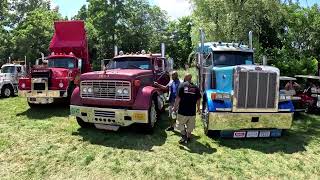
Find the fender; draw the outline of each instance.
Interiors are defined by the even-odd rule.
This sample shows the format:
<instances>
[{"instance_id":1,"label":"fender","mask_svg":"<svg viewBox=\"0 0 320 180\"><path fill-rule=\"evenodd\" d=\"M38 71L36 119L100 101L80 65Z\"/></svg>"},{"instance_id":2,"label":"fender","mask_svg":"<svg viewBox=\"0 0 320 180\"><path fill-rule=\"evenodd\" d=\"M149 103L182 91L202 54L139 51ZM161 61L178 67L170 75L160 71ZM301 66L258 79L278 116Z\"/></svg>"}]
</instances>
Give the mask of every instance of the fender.
<instances>
[{"instance_id":1,"label":"fender","mask_svg":"<svg viewBox=\"0 0 320 180\"><path fill-rule=\"evenodd\" d=\"M151 104L152 96L156 94L158 95L161 94L160 90L157 88L150 86L147 86L140 88L136 96L136 99L133 105L132 109L139 110L148 110Z\"/></svg>"},{"instance_id":2,"label":"fender","mask_svg":"<svg viewBox=\"0 0 320 180\"><path fill-rule=\"evenodd\" d=\"M74 90L71 96L70 103L72 105L81 106L83 105L81 101L80 93L80 89L78 85Z\"/></svg>"},{"instance_id":3,"label":"fender","mask_svg":"<svg viewBox=\"0 0 320 180\"><path fill-rule=\"evenodd\" d=\"M206 91L204 95L207 101L207 104L209 112L216 112L216 109L219 108L232 108L232 105L231 100L222 101L220 100L212 100L211 97L211 93L216 91L211 90L207 90L209 91Z\"/></svg>"}]
</instances>

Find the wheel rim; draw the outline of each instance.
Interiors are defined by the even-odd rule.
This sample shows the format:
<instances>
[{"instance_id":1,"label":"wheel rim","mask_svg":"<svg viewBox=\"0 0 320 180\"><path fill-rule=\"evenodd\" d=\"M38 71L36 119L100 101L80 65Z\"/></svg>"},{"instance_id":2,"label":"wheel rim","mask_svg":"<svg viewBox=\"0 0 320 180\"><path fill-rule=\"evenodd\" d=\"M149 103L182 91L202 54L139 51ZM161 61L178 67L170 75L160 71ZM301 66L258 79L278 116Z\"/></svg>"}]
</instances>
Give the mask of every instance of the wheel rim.
<instances>
[{"instance_id":1,"label":"wheel rim","mask_svg":"<svg viewBox=\"0 0 320 180\"><path fill-rule=\"evenodd\" d=\"M152 102L150 113L150 122L152 127L154 127L157 117L155 106L155 104L156 103Z\"/></svg>"},{"instance_id":2,"label":"wheel rim","mask_svg":"<svg viewBox=\"0 0 320 180\"><path fill-rule=\"evenodd\" d=\"M4 93L5 96L8 97L11 95L11 90L9 88L5 88Z\"/></svg>"}]
</instances>

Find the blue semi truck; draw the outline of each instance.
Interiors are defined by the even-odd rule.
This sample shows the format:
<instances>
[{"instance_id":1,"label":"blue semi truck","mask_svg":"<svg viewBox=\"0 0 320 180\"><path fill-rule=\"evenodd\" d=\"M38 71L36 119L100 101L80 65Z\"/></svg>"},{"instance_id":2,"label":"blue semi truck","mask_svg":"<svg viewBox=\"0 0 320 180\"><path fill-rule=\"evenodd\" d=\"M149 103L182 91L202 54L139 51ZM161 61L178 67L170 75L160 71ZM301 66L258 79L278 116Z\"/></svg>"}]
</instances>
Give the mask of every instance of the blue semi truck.
<instances>
[{"instance_id":1,"label":"blue semi truck","mask_svg":"<svg viewBox=\"0 0 320 180\"><path fill-rule=\"evenodd\" d=\"M200 88L203 92L202 113L202 118L205 134L216 137L245 138L270 137L281 137L283 130L290 129L292 124L294 108L290 97L280 95L279 90L279 84L280 72L278 68L269 66L257 65L255 64L253 55L254 51L252 47L252 32L249 32L249 46L240 43L204 42L204 31L200 30L201 43L198 48L197 59L197 64L199 75Z\"/></svg>"}]
</instances>

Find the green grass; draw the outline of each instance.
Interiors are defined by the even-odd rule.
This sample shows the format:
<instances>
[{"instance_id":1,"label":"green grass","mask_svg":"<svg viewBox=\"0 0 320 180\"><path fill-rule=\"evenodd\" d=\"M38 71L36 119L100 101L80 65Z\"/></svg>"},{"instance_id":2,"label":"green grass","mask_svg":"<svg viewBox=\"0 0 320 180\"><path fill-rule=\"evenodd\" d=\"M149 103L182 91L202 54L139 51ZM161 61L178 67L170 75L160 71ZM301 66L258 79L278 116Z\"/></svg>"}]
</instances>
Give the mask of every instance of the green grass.
<instances>
[{"instance_id":1,"label":"green grass","mask_svg":"<svg viewBox=\"0 0 320 180\"><path fill-rule=\"evenodd\" d=\"M243 179L251 178L276 179L280 178L301 179L319 179L320 175L320 117L312 115L304 115L295 120L292 130L288 131L284 137L275 139L258 139L236 140L227 139L215 140L209 138L204 135L200 121L197 122L197 127L194 133L195 138L188 146L182 146L178 144L179 136L172 132L164 132L168 124L164 115L158 124L153 135L146 135L140 134L133 128L122 129L118 132L110 132L82 129L78 126L73 118L68 118L68 107L50 107L39 109L29 109L25 99L21 98L12 98L8 99L0 99L0 171L1 179L208 179L219 178L228 179L232 178Z\"/></svg>"}]
</instances>

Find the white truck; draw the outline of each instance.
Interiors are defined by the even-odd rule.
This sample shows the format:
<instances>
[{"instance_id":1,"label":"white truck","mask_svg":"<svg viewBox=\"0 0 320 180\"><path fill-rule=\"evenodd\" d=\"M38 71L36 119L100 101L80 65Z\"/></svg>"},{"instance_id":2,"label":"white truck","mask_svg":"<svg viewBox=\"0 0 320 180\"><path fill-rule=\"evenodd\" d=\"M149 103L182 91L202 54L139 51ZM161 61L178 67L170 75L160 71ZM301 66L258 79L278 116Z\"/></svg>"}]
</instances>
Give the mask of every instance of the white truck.
<instances>
[{"instance_id":1,"label":"white truck","mask_svg":"<svg viewBox=\"0 0 320 180\"><path fill-rule=\"evenodd\" d=\"M0 71L0 96L3 97L7 98L18 94L18 82L19 78L25 76L26 74L26 69L24 65L22 65L14 63L12 63L2 65Z\"/></svg>"}]
</instances>

